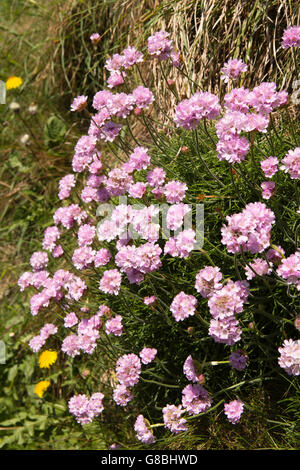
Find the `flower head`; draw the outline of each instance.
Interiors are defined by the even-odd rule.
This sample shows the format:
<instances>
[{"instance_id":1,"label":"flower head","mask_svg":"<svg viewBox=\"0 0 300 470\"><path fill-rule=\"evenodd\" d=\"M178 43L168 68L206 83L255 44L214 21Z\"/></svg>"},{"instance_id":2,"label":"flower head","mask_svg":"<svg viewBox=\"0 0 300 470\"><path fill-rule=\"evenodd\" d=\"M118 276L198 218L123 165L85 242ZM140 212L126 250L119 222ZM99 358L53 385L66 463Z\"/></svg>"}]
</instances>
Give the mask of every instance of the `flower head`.
<instances>
[{"instance_id":1,"label":"flower head","mask_svg":"<svg viewBox=\"0 0 300 470\"><path fill-rule=\"evenodd\" d=\"M229 403L224 405L224 411L229 421L233 424L239 423L241 415L243 412L244 405L242 401L238 400L234 400Z\"/></svg>"},{"instance_id":2,"label":"flower head","mask_svg":"<svg viewBox=\"0 0 300 470\"><path fill-rule=\"evenodd\" d=\"M42 398L45 392L48 388L50 386L50 382L46 380L47 381L41 381L37 383L34 389L34 393L40 398Z\"/></svg>"},{"instance_id":3,"label":"flower head","mask_svg":"<svg viewBox=\"0 0 300 470\"><path fill-rule=\"evenodd\" d=\"M6 90L13 89L20 87L22 85L23 81L21 77L13 76L12 76L8 78L6 82Z\"/></svg>"},{"instance_id":4,"label":"flower head","mask_svg":"<svg viewBox=\"0 0 300 470\"><path fill-rule=\"evenodd\" d=\"M40 368L49 368L50 366L51 365L55 363L57 359L58 353L55 351L50 350L46 350L41 353L38 360Z\"/></svg>"}]
</instances>

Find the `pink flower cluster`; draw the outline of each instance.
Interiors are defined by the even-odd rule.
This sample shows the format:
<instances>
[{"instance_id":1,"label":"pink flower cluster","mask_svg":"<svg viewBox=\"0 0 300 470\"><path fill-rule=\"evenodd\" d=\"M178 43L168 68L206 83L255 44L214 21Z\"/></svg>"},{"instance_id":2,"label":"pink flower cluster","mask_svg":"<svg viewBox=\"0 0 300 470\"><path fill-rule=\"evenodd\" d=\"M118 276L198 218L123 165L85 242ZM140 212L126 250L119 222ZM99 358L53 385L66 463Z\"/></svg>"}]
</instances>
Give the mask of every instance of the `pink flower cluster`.
<instances>
[{"instance_id":1,"label":"pink flower cluster","mask_svg":"<svg viewBox=\"0 0 300 470\"><path fill-rule=\"evenodd\" d=\"M178 104L175 111L174 117L174 121L176 125L182 127L187 130L196 129L204 118L213 120L217 118L220 114L221 108L218 97L215 95L208 92L197 92L189 99L185 99Z\"/></svg>"},{"instance_id":2,"label":"pink flower cluster","mask_svg":"<svg viewBox=\"0 0 300 470\"><path fill-rule=\"evenodd\" d=\"M195 289L205 298L209 297L213 292L222 288L222 283L220 282L222 279L222 273L220 272L220 268L211 266L207 266L200 270L196 276Z\"/></svg>"},{"instance_id":3,"label":"pink flower cluster","mask_svg":"<svg viewBox=\"0 0 300 470\"><path fill-rule=\"evenodd\" d=\"M113 334L116 336L121 336L123 328L122 321L122 316L120 315L116 315L116 316L107 320L105 324L105 330L106 334Z\"/></svg>"},{"instance_id":4,"label":"pink flower cluster","mask_svg":"<svg viewBox=\"0 0 300 470\"><path fill-rule=\"evenodd\" d=\"M186 419L182 418L182 416L185 412L185 411L182 407L182 405L176 406L172 404L168 404L163 408L162 412L163 414L163 419L165 427L169 429L172 433L176 434L180 432L185 431L187 430L186 421L187 423Z\"/></svg>"},{"instance_id":5,"label":"pink flower cluster","mask_svg":"<svg viewBox=\"0 0 300 470\"><path fill-rule=\"evenodd\" d=\"M110 270L106 270L103 275L100 281L99 285L99 289L105 293L111 294L114 295L118 295L121 285L122 277L120 272L116 269L112 269Z\"/></svg>"},{"instance_id":6,"label":"pink flower cluster","mask_svg":"<svg viewBox=\"0 0 300 470\"><path fill-rule=\"evenodd\" d=\"M30 263L32 267L35 272L43 270L43 268L47 266L48 262L48 256L46 252L37 251L39 252L34 252L30 259Z\"/></svg>"},{"instance_id":7,"label":"pink flower cluster","mask_svg":"<svg viewBox=\"0 0 300 470\"><path fill-rule=\"evenodd\" d=\"M300 47L300 26L289 26L284 32L282 39L282 47L285 49L292 47Z\"/></svg>"},{"instance_id":8,"label":"pink flower cluster","mask_svg":"<svg viewBox=\"0 0 300 470\"><path fill-rule=\"evenodd\" d=\"M249 290L247 281L238 281L234 282L230 280L221 288L217 290L209 297L208 304L212 318L209 329L209 333L216 342L232 345L239 341L241 337L241 329L235 315L242 312L244 307L244 304L247 300L249 294Z\"/></svg>"},{"instance_id":9,"label":"pink flower cluster","mask_svg":"<svg viewBox=\"0 0 300 470\"><path fill-rule=\"evenodd\" d=\"M83 110L87 105L87 102L88 96L81 95L74 98L74 99L71 105L71 110L72 112L79 111Z\"/></svg>"},{"instance_id":10,"label":"pink flower cluster","mask_svg":"<svg viewBox=\"0 0 300 470\"><path fill-rule=\"evenodd\" d=\"M148 53L154 56L160 60L167 60L170 56L173 49L173 41L168 38L170 33L163 31L158 31L153 35L148 38Z\"/></svg>"},{"instance_id":11,"label":"pink flower cluster","mask_svg":"<svg viewBox=\"0 0 300 470\"><path fill-rule=\"evenodd\" d=\"M281 160L281 164L280 169L281 169L285 172L286 172L290 175L291 179L300 179L300 147L298 147L293 150L289 150L285 157Z\"/></svg>"},{"instance_id":12,"label":"pink flower cluster","mask_svg":"<svg viewBox=\"0 0 300 470\"><path fill-rule=\"evenodd\" d=\"M253 254L262 252L270 245L271 233L271 228L275 221L275 215L264 203L258 202L247 204L242 212L226 217L228 225L223 225L221 230L222 236L222 243L227 246L227 251L231 253L237 253L243 251L249 251Z\"/></svg>"},{"instance_id":13,"label":"pink flower cluster","mask_svg":"<svg viewBox=\"0 0 300 470\"><path fill-rule=\"evenodd\" d=\"M224 411L229 421L233 424L237 424L240 420L244 407L244 403L240 400L234 400L230 402L225 404L224 405Z\"/></svg>"},{"instance_id":14,"label":"pink flower cluster","mask_svg":"<svg viewBox=\"0 0 300 470\"><path fill-rule=\"evenodd\" d=\"M184 230L174 237L170 237L165 244L164 251L165 254L168 254L173 257L187 258L195 247L196 239L195 240L196 234L193 229Z\"/></svg>"},{"instance_id":15,"label":"pink flower cluster","mask_svg":"<svg viewBox=\"0 0 300 470\"><path fill-rule=\"evenodd\" d=\"M183 371L188 380L192 382L196 383L198 382L199 374L196 369L196 367L193 359L191 355L189 355L186 359L183 366Z\"/></svg>"},{"instance_id":16,"label":"pink flower cluster","mask_svg":"<svg viewBox=\"0 0 300 470\"><path fill-rule=\"evenodd\" d=\"M116 403L120 406L125 406L134 398L129 388L127 387L123 384L117 384L113 392L113 398Z\"/></svg>"},{"instance_id":17,"label":"pink flower cluster","mask_svg":"<svg viewBox=\"0 0 300 470\"><path fill-rule=\"evenodd\" d=\"M258 276L262 276L270 274L272 271L272 267L273 265L270 261L269 263L265 260L261 258L256 258L255 260L247 265L245 269L246 279L250 280Z\"/></svg>"},{"instance_id":18,"label":"pink flower cluster","mask_svg":"<svg viewBox=\"0 0 300 470\"><path fill-rule=\"evenodd\" d=\"M267 178L271 178L278 170L278 160L276 157L270 156L270 157L260 162L261 167L264 173Z\"/></svg>"},{"instance_id":19,"label":"pink flower cluster","mask_svg":"<svg viewBox=\"0 0 300 470\"><path fill-rule=\"evenodd\" d=\"M143 364L148 364L152 362L156 356L157 352L157 349L153 348L144 348L140 351L139 355Z\"/></svg>"},{"instance_id":20,"label":"pink flower cluster","mask_svg":"<svg viewBox=\"0 0 300 470\"><path fill-rule=\"evenodd\" d=\"M54 324L50 323L44 325L40 331L39 335L36 336L30 340L29 345L33 352L38 352L42 347L45 343L49 336L52 335L56 334L58 329L57 328Z\"/></svg>"},{"instance_id":21,"label":"pink flower cluster","mask_svg":"<svg viewBox=\"0 0 300 470\"><path fill-rule=\"evenodd\" d=\"M227 61L229 62L224 63L224 65L221 70L221 79L226 83L228 83L230 79L233 80L237 79L240 75L242 73L247 71L248 66L240 59L231 59Z\"/></svg>"},{"instance_id":22,"label":"pink flower cluster","mask_svg":"<svg viewBox=\"0 0 300 470\"><path fill-rule=\"evenodd\" d=\"M141 362L138 356L132 353L130 354L126 354L120 357L116 364L116 374L119 382L127 387L132 387L138 383L141 370Z\"/></svg>"},{"instance_id":23,"label":"pink flower cluster","mask_svg":"<svg viewBox=\"0 0 300 470\"><path fill-rule=\"evenodd\" d=\"M138 247L131 245L121 247L115 257L115 263L120 269L120 271L126 273L130 283L140 283L144 278L145 274L158 270L161 266L160 256L162 251L158 244L147 242Z\"/></svg>"},{"instance_id":24,"label":"pink flower cluster","mask_svg":"<svg viewBox=\"0 0 300 470\"><path fill-rule=\"evenodd\" d=\"M170 311L172 312L173 316L177 322L182 321L190 316L194 315L196 310L197 300L194 296L186 294L182 291L175 296L170 306Z\"/></svg>"},{"instance_id":25,"label":"pink flower cluster","mask_svg":"<svg viewBox=\"0 0 300 470\"><path fill-rule=\"evenodd\" d=\"M148 421L146 421L144 417L141 413L137 418L134 425L134 429L137 434L137 438L143 443L148 445L154 443L156 440L150 427Z\"/></svg>"},{"instance_id":26,"label":"pink flower cluster","mask_svg":"<svg viewBox=\"0 0 300 470\"><path fill-rule=\"evenodd\" d=\"M88 319L84 319L79 322L77 329L77 334L72 334L67 336L63 341L61 348L68 356L74 357L78 355L83 351L84 353L91 354L93 353L97 345L97 341L100 335L99 328L103 325L99 314L97 314Z\"/></svg>"},{"instance_id":27,"label":"pink flower cluster","mask_svg":"<svg viewBox=\"0 0 300 470\"><path fill-rule=\"evenodd\" d=\"M278 348L280 355L278 359L278 365L284 369L288 375L292 375L296 376L300 375L300 340L295 340L290 339L284 341L282 347Z\"/></svg>"},{"instance_id":28,"label":"pink flower cluster","mask_svg":"<svg viewBox=\"0 0 300 470\"><path fill-rule=\"evenodd\" d=\"M295 284L298 290L300 290L300 251L298 251L286 258L282 259L280 264L277 269L277 274L287 281L288 284Z\"/></svg>"},{"instance_id":29,"label":"pink flower cluster","mask_svg":"<svg viewBox=\"0 0 300 470\"><path fill-rule=\"evenodd\" d=\"M99 416L104 409L103 402L104 395L100 392L96 392L89 398L84 394L75 395L69 400L68 405L70 413L74 415L78 423L82 425L92 422L95 417Z\"/></svg>"},{"instance_id":30,"label":"pink flower cluster","mask_svg":"<svg viewBox=\"0 0 300 470\"><path fill-rule=\"evenodd\" d=\"M185 408L189 415L195 415L206 412L210 408L212 403L212 399L207 391L202 385L198 384L189 384L183 389L182 394L182 406Z\"/></svg>"}]
</instances>

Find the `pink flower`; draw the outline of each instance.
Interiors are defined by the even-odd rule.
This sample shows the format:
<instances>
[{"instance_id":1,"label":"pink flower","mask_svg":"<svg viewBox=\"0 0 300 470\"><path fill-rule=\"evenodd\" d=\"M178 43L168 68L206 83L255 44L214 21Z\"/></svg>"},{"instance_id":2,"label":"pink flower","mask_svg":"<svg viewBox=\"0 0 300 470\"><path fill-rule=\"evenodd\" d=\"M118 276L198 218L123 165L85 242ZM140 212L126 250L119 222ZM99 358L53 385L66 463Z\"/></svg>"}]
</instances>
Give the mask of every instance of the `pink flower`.
<instances>
[{"instance_id":1,"label":"pink flower","mask_svg":"<svg viewBox=\"0 0 300 470\"><path fill-rule=\"evenodd\" d=\"M104 408L102 400L103 400L104 396L102 393L98 392L93 394L90 398L83 394L79 395L75 395L69 400L68 405L70 413L76 417L77 422L83 425L92 422L94 418L98 416L102 412Z\"/></svg>"},{"instance_id":2,"label":"pink flower","mask_svg":"<svg viewBox=\"0 0 300 470\"><path fill-rule=\"evenodd\" d=\"M257 276L257 275L262 276L269 274L272 272L272 263L269 262L269 263L265 260L261 258L257 258L251 263L249 263L249 266L246 266L245 271L247 279L250 280ZM252 270L253 268L254 272Z\"/></svg>"},{"instance_id":3,"label":"pink flower","mask_svg":"<svg viewBox=\"0 0 300 470\"><path fill-rule=\"evenodd\" d=\"M168 40L169 34L170 33L162 31L158 31L153 35L149 37L148 38L148 54L153 55L157 58L161 60L165 60L169 58L172 50L172 40Z\"/></svg>"},{"instance_id":4,"label":"pink flower","mask_svg":"<svg viewBox=\"0 0 300 470\"><path fill-rule=\"evenodd\" d=\"M157 350L154 348L143 348L139 354L140 357L143 364L148 364L153 361L157 353Z\"/></svg>"},{"instance_id":5,"label":"pink flower","mask_svg":"<svg viewBox=\"0 0 300 470\"><path fill-rule=\"evenodd\" d=\"M277 274L287 281L288 284L294 284L297 286L297 290L300 290L300 251L298 251L286 258L282 259L281 263L277 269Z\"/></svg>"},{"instance_id":6,"label":"pink flower","mask_svg":"<svg viewBox=\"0 0 300 470\"><path fill-rule=\"evenodd\" d=\"M151 103L152 104L154 100L154 96L152 92L147 88L142 86L139 86L133 90L132 94L135 100L135 103L138 108L143 109L143 108L148 109Z\"/></svg>"},{"instance_id":7,"label":"pink flower","mask_svg":"<svg viewBox=\"0 0 300 470\"><path fill-rule=\"evenodd\" d=\"M185 361L183 367L183 371L185 375L189 381L197 383L198 381L198 376L195 365L193 359L191 355L189 355Z\"/></svg>"},{"instance_id":8,"label":"pink flower","mask_svg":"<svg viewBox=\"0 0 300 470\"><path fill-rule=\"evenodd\" d=\"M72 257L72 261L75 267L80 270L90 267L94 260L96 251L90 247L86 245L79 248L75 250Z\"/></svg>"},{"instance_id":9,"label":"pink flower","mask_svg":"<svg viewBox=\"0 0 300 470\"><path fill-rule=\"evenodd\" d=\"M90 37L91 42L94 44L98 44L99 40L100 42L101 36L98 34L100 33L93 33Z\"/></svg>"},{"instance_id":10,"label":"pink flower","mask_svg":"<svg viewBox=\"0 0 300 470\"><path fill-rule=\"evenodd\" d=\"M37 251L39 252L34 252L30 259L30 263L34 271L39 271L45 267L48 263L48 256L46 252Z\"/></svg>"},{"instance_id":11,"label":"pink flower","mask_svg":"<svg viewBox=\"0 0 300 470\"><path fill-rule=\"evenodd\" d=\"M113 318L111 318L107 320L105 326L105 330L106 334L113 334L116 336L121 336L123 327L122 322L122 317L121 315L117 315Z\"/></svg>"},{"instance_id":12,"label":"pink flower","mask_svg":"<svg viewBox=\"0 0 300 470\"><path fill-rule=\"evenodd\" d=\"M195 288L202 296L202 297L206 298L213 294L215 290L218 290L222 288L222 284L220 282L222 279L222 273L220 272L220 268L211 266L207 266L200 270L196 277Z\"/></svg>"},{"instance_id":13,"label":"pink flower","mask_svg":"<svg viewBox=\"0 0 300 470\"><path fill-rule=\"evenodd\" d=\"M182 291L176 295L171 304L170 309L176 321L182 321L188 317L194 315L196 310L197 300L194 296L186 294Z\"/></svg>"},{"instance_id":14,"label":"pink flower","mask_svg":"<svg viewBox=\"0 0 300 470\"><path fill-rule=\"evenodd\" d=\"M108 293L114 295L118 295L121 285L122 278L120 272L116 269L111 269L113 270L108 270L104 272L102 279L100 280L99 289L105 293Z\"/></svg>"},{"instance_id":15,"label":"pink flower","mask_svg":"<svg viewBox=\"0 0 300 470\"><path fill-rule=\"evenodd\" d=\"M271 178L278 170L278 160L276 157L270 156L270 157L260 162L261 167L264 173L267 178Z\"/></svg>"},{"instance_id":16,"label":"pink flower","mask_svg":"<svg viewBox=\"0 0 300 470\"><path fill-rule=\"evenodd\" d=\"M145 305L151 305L155 303L157 299L156 296L152 295L154 296L144 297L143 301Z\"/></svg>"},{"instance_id":17,"label":"pink flower","mask_svg":"<svg viewBox=\"0 0 300 470\"><path fill-rule=\"evenodd\" d=\"M183 389L182 394L182 405L187 411L191 415L195 415L206 412L211 406L212 400L207 391L202 385L198 384L193 385L189 384Z\"/></svg>"},{"instance_id":18,"label":"pink flower","mask_svg":"<svg viewBox=\"0 0 300 470\"><path fill-rule=\"evenodd\" d=\"M300 26L290 26L284 31L282 39L282 47L286 49L286 48L293 47L300 47Z\"/></svg>"},{"instance_id":19,"label":"pink flower","mask_svg":"<svg viewBox=\"0 0 300 470\"><path fill-rule=\"evenodd\" d=\"M275 191L275 182L271 181L261 182L262 193L262 197L265 199L269 199L274 195Z\"/></svg>"},{"instance_id":20,"label":"pink flower","mask_svg":"<svg viewBox=\"0 0 300 470\"><path fill-rule=\"evenodd\" d=\"M84 96L82 95L75 98L74 99L71 105L71 111L80 111L84 109L87 105L87 102L88 96Z\"/></svg>"},{"instance_id":21,"label":"pink flower","mask_svg":"<svg viewBox=\"0 0 300 470\"><path fill-rule=\"evenodd\" d=\"M136 198L142 198L145 193L147 188L145 184L141 182L137 182L137 183L130 185L129 190L128 188L128 193L131 197Z\"/></svg>"},{"instance_id":22,"label":"pink flower","mask_svg":"<svg viewBox=\"0 0 300 470\"><path fill-rule=\"evenodd\" d=\"M102 266L106 265L110 260L111 256L111 254L109 250L105 248L101 248L100 250L96 251L94 259L94 265L96 268Z\"/></svg>"},{"instance_id":23,"label":"pink flower","mask_svg":"<svg viewBox=\"0 0 300 470\"><path fill-rule=\"evenodd\" d=\"M171 432L176 434L182 431L187 431L186 420L180 416L185 412L181 405L177 406L168 404L163 408L162 412L163 414L163 419L165 427L169 429Z\"/></svg>"},{"instance_id":24,"label":"pink flower","mask_svg":"<svg viewBox=\"0 0 300 470\"><path fill-rule=\"evenodd\" d=\"M221 320L232 316L243 311L244 304L246 301L249 294L249 285L247 281L238 281L234 282L230 279L223 287L219 289L214 291L210 296L208 302L209 309L211 314L214 319Z\"/></svg>"},{"instance_id":25,"label":"pink flower","mask_svg":"<svg viewBox=\"0 0 300 470\"><path fill-rule=\"evenodd\" d=\"M212 319L210 322L209 331L209 335L213 338L215 342L220 343L226 344L232 346L241 339L241 335L242 331L236 318L232 315L225 318L221 320L219 319Z\"/></svg>"},{"instance_id":26,"label":"pink flower","mask_svg":"<svg viewBox=\"0 0 300 470\"><path fill-rule=\"evenodd\" d=\"M261 252L270 246L271 232L271 228L275 221L275 215L264 203L256 202L247 205L242 212L231 216L227 216L228 226L223 225L221 230L222 236L222 243L226 246L228 251L232 253L236 253L249 250L252 254Z\"/></svg>"},{"instance_id":27,"label":"pink flower","mask_svg":"<svg viewBox=\"0 0 300 470\"><path fill-rule=\"evenodd\" d=\"M171 230L175 230L179 229L182 225L184 221L186 214L191 213L191 209L187 204L179 203L171 206L168 210L166 218L167 227Z\"/></svg>"},{"instance_id":28,"label":"pink flower","mask_svg":"<svg viewBox=\"0 0 300 470\"><path fill-rule=\"evenodd\" d=\"M179 181L173 181L173 180L164 185L164 193L166 197L167 202L173 204L181 202L183 198L184 200L186 190L188 189L186 184Z\"/></svg>"},{"instance_id":29,"label":"pink flower","mask_svg":"<svg viewBox=\"0 0 300 470\"><path fill-rule=\"evenodd\" d=\"M227 61L229 62L224 63L224 65L221 69L221 79L226 83L228 83L230 78L231 79L233 80L239 77L241 73L246 72L248 67L241 59L231 59Z\"/></svg>"},{"instance_id":30,"label":"pink flower","mask_svg":"<svg viewBox=\"0 0 300 470\"><path fill-rule=\"evenodd\" d=\"M120 73L116 71L111 73L107 81L108 87L109 88L113 88L123 84L124 82L125 72L121 73Z\"/></svg>"},{"instance_id":31,"label":"pink flower","mask_svg":"<svg viewBox=\"0 0 300 470\"><path fill-rule=\"evenodd\" d=\"M203 118L211 119L215 119L219 116L221 109L219 102L219 100L217 96L208 92L198 92L189 99L185 99L178 104L175 111L174 117L174 121L178 127L182 127L187 130L196 129L200 123Z\"/></svg>"},{"instance_id":32,"label":"pink flower","mask_svg":"<svg viewBox=\"0 0 300 470\"><path fill-rule=\"evenodd\" d=\"M283 171L289 173L291 179L300 179L300 147L298 147L293 150L290 150L286 155L281 161L282 165L280 167Z\"/></svg>"},{"instance_id":33,"label":"pink flower","mask_svg":"<svg viewBox=\"0 0 300 470\"><path fill-rule=\"evenodd\" d=\"M224 411L228 419L232 424L236 424L240 421L241 415L243 412L244 405L242 401L238 400L234 400L226 404L224 404Z\"/></svg>"},{"instance_id":34,"label":"pink flower","mask_svg":"<svg viewBox=\"0 0 300 470\"><path fill-rule=\"evenodd\" d=\"M89 224L84 224L79 227L78 232L78 243L80 247L84 246L91 245L95 236L96 232L96 228L93 226Z\"/></svg>"},{"instance_id":35,"label":"pink flower","mask_svg":"<svg viewBox=\"0 0 300 470\"><path fill-rule=\"evenodd\" d=\"M126 406L128 403L130 401L134 398L130 391L125 385L119 384L115 387L115 388L113 392L113 398L116 403L121 406Z\"/></svg>"},{"instance_id":36,"label":"pink flower","mask_svg":"<svg viewBox=\"0 0 300 470\"><path fill-rule=\"evenodd\" d=\"M147 181L152 187L157 188L163 185L165 180L166 173L163 169L159 167L155 167L154 169L148 172L147 177Z\"/></svg>"},{"instance_id":37,"label":"pink flower","mask_svg":"<svg viewBox=\"0 0 300 470\"><path fill-rule=\"evenodd\" d=\"M145 420L144 416L140 414L137 418L134 425L134 429L136 433L139 440L145 444L151 444L155 442L156 440L150 427L149 426L148 422Z\"/></svg>"},{"instance_id":38,"label":"pink flower","mask_svg":"<svg viewBox=\"0 0 300 470\"><path fill-rule=\"evenodd\" d=\"M275 109L287 102L288 96L287 92L284 91L276 92L276 83L272 82L262 82L259 86L255 87L249 94L248 101L249 105L253 107L255 111L263 115L271 113Z\"/></svg>"},{"instance_id":39,"label":"pink flower","mask_svg":"<svg viewBox=\"0 0 300 470\"><path fill-rule=\"evenodd\" d=\"M174 257L187 258L191 252L194 248L196 241L195 239L196 235L193 229L191 229L181 231L176 237L171 237L166 243L164 249L164 254L169 254Z\"/></svg>"},{"instance_id":40,"label":"pink flower","mask_svg":"<svg viewBox=\"0 0 300 470\"><path fill-rule=\"evenodd\" d=\"M141 362L138 356L134 354L128 354L121 356L118 360L116 364L116 374L119 382L127 387L132 387L138 383L141 370Z\"/></svg>"},{"instance_id":41,"label":"pink flower","mask_svg":"<svg viewBox=\"0 0 300 470\"><path fill-rule=\"evenodd\" d=\"M64 325L66 328L70 328L77 324L78 323L78 319L75 313L76 312L71 312L65 317L64 321Z\"/></svg>"},{"instance_id":42,"label":"pink flower","mask_svg":"<svg viewBox=\"0 0 300 470\"><path fill-rule=\"evenodd\" d=\"M137 63L139 63L143 62L143 54L136 49L135 47L131 46L129 46L129 47L123 50L124 63L123 65L125 69L127 69L131 67Z\"/></svg>"}]
</instances>

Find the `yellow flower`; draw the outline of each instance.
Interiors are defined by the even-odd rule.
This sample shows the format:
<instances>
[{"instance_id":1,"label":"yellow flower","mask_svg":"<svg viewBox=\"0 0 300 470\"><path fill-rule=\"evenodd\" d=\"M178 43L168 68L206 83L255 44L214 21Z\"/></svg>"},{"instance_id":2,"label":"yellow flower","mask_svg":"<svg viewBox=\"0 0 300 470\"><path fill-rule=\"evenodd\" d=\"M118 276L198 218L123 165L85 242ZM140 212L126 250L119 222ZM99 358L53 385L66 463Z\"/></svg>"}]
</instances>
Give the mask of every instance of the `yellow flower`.
<instances>
[{"instance_id":1,"label":"yellow flower","mask_svg":"<svg viewBox=\"0 0 300 470\"><path fill-rule=\"evenodd\" d=\"M40 397L41 399L44 393L50 385L50 382L48 381L39 381L41 382L37 383L34 389L34 393Z\"/></svg>"},{"instance_id":2,"label":"yellow flower","mask_svg":"<svg viewBox=\"0 0 300 470\"><path fill-rule=\"evenodd\" d=\"M13 76L12 76L8 78L6 82L6 88L7 90L17 88L22 85L23 81L21 77Z\"/></svg>"},{"instance_id":3,"label":"yellow flower","mask_svg":"<svg viewBox=\"0 0 300 470\"><path fill-rule=\"evenodd\" d=\"M40 368L48 368L53 364L56 362L58 354L56 351L47 350L43 352L40 355L38 360Z\"/></svg>"}]
</instances>

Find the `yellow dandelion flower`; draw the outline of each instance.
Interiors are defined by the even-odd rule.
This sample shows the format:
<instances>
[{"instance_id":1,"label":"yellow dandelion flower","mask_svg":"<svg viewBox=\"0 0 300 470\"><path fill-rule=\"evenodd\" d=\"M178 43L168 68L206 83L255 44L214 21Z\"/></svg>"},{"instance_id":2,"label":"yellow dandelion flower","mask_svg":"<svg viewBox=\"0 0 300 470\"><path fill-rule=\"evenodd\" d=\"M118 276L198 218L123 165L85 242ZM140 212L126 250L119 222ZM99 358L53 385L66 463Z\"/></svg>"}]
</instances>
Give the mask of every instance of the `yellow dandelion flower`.
<instances>
[{"instance_id":1,"label":"yellow dandelion flower","mask_svg":"<svg viewBox=\"0 0 300 470\"><path fill-rule=\"evenodd\" d=\"M46 350L41 353L38 360L40 368L48 368L53 364L56 362L58 354L56 351Z\"/></svg>"},{"instance_id":2,"label":"yellow dandelion flower","mask_svg":"<svg viewBox=\"0 0 300 470\"><path fill-rule=\"evenodd\" d=\"M40 398L42 398L43 395L47 389L50 385L50 382L48 381L39 381L41 382L37 383L34 389L34 393Z\"/></svg>"},{"instance_id":3,"label":"yellow dandelion flower","mask_svg":"<svg viewBox=\"0 0 300 470\"><path fill-rule=\"evenodd\" d=\"M21 77L13 76L12 76L8 78L6 82L6 90L13 89L17 88L22 85L23 81Z\"/></svg>"}]
</instances>

